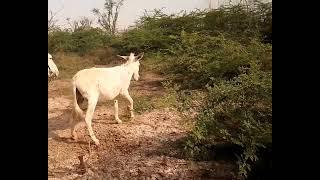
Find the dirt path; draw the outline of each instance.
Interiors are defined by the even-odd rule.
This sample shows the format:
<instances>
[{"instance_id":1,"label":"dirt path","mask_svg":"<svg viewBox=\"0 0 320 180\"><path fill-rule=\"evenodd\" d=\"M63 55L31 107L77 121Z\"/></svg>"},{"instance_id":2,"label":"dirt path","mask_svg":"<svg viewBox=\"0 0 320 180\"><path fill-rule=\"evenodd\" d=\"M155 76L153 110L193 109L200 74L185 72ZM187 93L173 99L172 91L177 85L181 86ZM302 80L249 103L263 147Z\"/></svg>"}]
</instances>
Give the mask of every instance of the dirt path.
<instances>
[{"instance_id":1,"label":"dirt path","mask_svg":"<svg viewBox=\"0 0 320 180\"><path fill-rule=\"evenodd\" d=\"M231 165L221 164L217 162L196 162L185 159L181 156L181 149L179 145L180 140L186 136L186 130L182 124L181 120L176 112L167 110L154 110L138 115L137 113L135 119L131 121L126 121L122 124L116 124L113 117L113 110L111 102L103 103L99 103L96 109L93 120L93 128L97 137L102 144L98 147L89 144L90 140L84 124L77 131L79 138L77 142L70 139L70 131L68 128L68 122L71 116L71 85L69 80L56 80L50 84L49 88L48 121L48 165L49 179L232 179L230 172ZM160 82L162 78L155 74L146 72L139 82L133 82L131 89L143 96L165 95ZM83 155L88 166L87 172L83 174L80 170L78 156ZM120 115L126 115L126 111L122 111L126 102L119 101L120 109Z\"/></svg>"}]
</instances>

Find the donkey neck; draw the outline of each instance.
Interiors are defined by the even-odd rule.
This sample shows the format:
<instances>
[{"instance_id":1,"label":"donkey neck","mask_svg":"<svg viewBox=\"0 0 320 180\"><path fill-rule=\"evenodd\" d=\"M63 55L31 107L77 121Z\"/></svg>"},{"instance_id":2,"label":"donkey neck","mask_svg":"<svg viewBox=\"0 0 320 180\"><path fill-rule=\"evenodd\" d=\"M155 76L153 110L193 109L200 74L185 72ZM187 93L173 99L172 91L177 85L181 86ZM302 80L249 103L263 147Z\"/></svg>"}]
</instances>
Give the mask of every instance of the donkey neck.
<instances>
[{"instance_id":1,"label":"donkey neck","mask_svg":"<svg viewBox=\"0 0 320 180\"><path fill-rule=\"evenodd\" d=\"M132 67L133 66L135 65L131 63L130 64L126 64L122 65L122 69L123 69L125 74L128 78L128 80L132 80L131 79L133 75L134 71Z\"/></svg>"}]
</instances>

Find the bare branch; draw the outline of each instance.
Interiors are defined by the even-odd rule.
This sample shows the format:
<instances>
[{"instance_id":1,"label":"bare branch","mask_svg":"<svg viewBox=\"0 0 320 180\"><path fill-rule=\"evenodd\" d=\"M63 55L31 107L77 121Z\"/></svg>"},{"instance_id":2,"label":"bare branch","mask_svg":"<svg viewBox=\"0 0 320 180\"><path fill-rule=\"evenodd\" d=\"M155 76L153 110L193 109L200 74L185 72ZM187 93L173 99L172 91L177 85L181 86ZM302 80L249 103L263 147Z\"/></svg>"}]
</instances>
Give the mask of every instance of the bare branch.
<instances>
[{"instance_id":1,"label":"bare branch","mask_svg":"<svg viewBox=\"0 0 320 180\"><path fill-rule=\"evenodd\" d=\"M50 15L48 17L48 31L49 31L53 30L56 26L56 25L57 19L56 21L55 17L57 13L58 12L54 13L51 11L49 11Z\"/></svg>"},{"instance_id":2,"label":"bare branch","mask_svg":"<svg viewBox=\"0 0 320 180\"><path fill-rule=\"evenodd\" d=\"M70 18L68 18L66 19L68 23L69 27L70 25L70 30L73 32L77 31L84 30L92 28L92 20L90 20L90 19L86 17L82 17L79 21L75 20L71 21Z\"/></svg>"},{"instance_id":3,"label":"bare branch","mask_svg":"<svg viewBox=\"0 0 320 180\"><path fill-rule=\"evenodd\" d=\"M58 20L56 18L57 14L64 8L62 7L61 9L55 12L51 11L51 10L49 11L48 20L48 31L52 31L53 29L57 27L56 24Z\"/></svg>"},{"instance_id":4,"label":"bare branch","mask_svg":"<svg viewBox=\"0 0 320 180\"><path fill-rule=\"evenodd\" d=\"M116 31L116 27L118 19L120 7L123 5L124 0L106 0L105 4L104 5L104 11L106 12L101 13L100 10L96 9L96 8L92 10L93 14L98 18L98 22L101 27L112 35L114 35Z\"/></svg>"}]
</instances>

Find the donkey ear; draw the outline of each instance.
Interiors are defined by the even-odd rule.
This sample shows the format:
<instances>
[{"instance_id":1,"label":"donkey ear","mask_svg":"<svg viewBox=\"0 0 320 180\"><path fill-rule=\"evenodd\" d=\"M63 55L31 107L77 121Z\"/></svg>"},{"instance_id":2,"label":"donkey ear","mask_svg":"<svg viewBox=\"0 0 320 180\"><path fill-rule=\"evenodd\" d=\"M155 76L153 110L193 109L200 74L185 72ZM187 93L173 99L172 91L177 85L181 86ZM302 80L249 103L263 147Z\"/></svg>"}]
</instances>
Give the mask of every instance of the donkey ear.
<instances>
[{"instance_id":1,"label":"donkey ear","mask_svg":"<svg viewBox=\"0 0 320 180\"><path fill-rule=\"evenodd\" d=\"M128 60L128 56L123 56L117 55L117 57L123 60Z\"/></svg>"},{"instance_id":2,"label":"donkey ear","mask_svg":"<svg viewBox=\"0 0 320 180\"><path fill-rule=\"evenodd\" d=\"M135 59L137 60L135 61L138 61L142 59L144 55L144 52L143 52L139 54L138 54Z\"/></svg>"},{"instance_id":3,"label":"donkey ear","mask_svg":"<svg viewBox=\"0 0 320 180\"><path fill-rule=\"evenodd\" d=\"M117 55L117 56L121 63L127 63L129 60L129 56L123 56Z\"/></svg>"},{"instance_id":4,"label":"donkey ear","mask_svg":"<svg viewBox=\"0 0 320 180\"><path fill-rule=\"evenodd\" d=\"M128 62L129 57L127 56L123 56L117 55L116 57L118 58L115 58L119 61L117 63L123 64Z\"/></svg>"}]
</instances>

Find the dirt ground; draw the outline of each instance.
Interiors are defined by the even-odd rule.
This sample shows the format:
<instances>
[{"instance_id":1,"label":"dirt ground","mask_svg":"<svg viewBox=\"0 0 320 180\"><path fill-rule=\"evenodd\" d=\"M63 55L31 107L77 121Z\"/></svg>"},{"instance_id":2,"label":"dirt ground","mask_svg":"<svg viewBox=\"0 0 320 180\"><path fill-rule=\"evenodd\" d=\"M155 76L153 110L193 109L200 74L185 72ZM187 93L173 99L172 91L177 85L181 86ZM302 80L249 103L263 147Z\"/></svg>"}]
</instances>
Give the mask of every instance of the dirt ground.
<instances>
[{"instance_id":1,"label":"dirt ground","mask_svg":"<svg viewBox=\"0 0 320 180\"><path fill-rule=\"evenodd\" d=\"M77 131L78 141L73 141L70 137L70 130L68 126L68 122L71 117L72 100L70 80L55 80L49 84L48 102L48 179L213 179L217 180L222 179L233 179L234 176L230 170L233 166L227 163L215 161L193 161L183 158L181 154L182 150L179 145L181 140L186 136L187 130L177 113L172 110L166 109L157 109L141 114L135 114L135 119L130 121L126 119L127 112L124 107L128 102L119 100L119 107L120 118L125 122L116 125L113 115L114 110L111 102L102 102L97 105L93 120L93 129L101 144L99 147L93 145L89 138L87 130L84 123ZM141 80L137 82L132 82L131 89L143 95L149 96L158 95L165 95L160 83L161 77L151 73L147 73L141 76ZM79 165L80 163L78 156L83 156L86 166L86 171Z\"/></svg>"}]
</instances>

